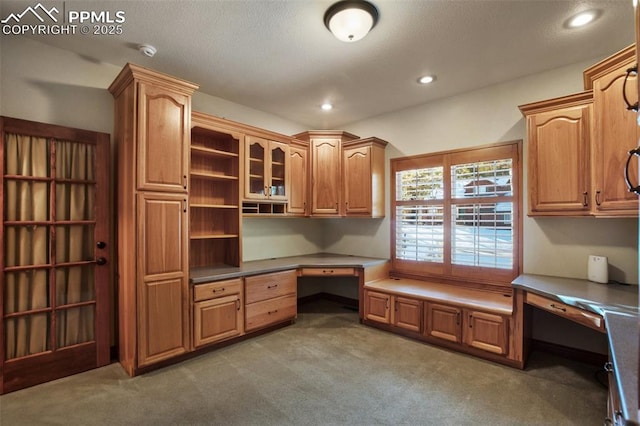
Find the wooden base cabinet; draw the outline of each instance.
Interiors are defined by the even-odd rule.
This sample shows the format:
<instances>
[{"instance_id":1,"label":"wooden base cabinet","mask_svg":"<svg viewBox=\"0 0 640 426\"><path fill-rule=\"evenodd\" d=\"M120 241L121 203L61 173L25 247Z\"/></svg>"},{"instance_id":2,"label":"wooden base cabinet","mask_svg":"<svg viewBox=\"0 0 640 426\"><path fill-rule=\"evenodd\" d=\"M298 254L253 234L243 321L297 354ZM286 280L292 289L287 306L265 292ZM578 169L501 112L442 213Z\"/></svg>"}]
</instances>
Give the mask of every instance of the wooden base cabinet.
<instances>
[{"instance_id":1,"label":"wooden base cabinet","mask_svg":"<svg viewBox=\"0 0 640 426\"><path fill-rule=\"evenodd\" d=\"M295 319L297 312L297 270L279 272L247 277L245 279L245 328L247 332L270 326L282 322Z\"/></svg>"},{"instance_id":2,"label":"wooden base cabinet","mask_svg":"<svg viewBox=\"0 0 640 426\"><path fill-rule=\"evenodd\" d=\"M422 312L423 302L416 299L409 298L378 292L365 290L364 295L365 299L364 308L365 309L364 316L366 319L386 324L392 325L396 327L419 333L422 328Z\"/></svg>"},{"instance_id":3,"label":"wooden base cabinet","mask_svg":"<svg viewBox=\"0 0 640 426\"><path fill-rule=\"evenodd\" d=\"M194 349L205 345L241 335L244 333L244 315L243 282L241 278L237 279L197 285L194 289L193 329Z\"/></svg>"},{"instance_id":4,"label":"wooden base cabinet","mask_svg":"<svg viewBox=\"0 0 640 426\"><path fill-rule=\"evenodd\" d=\"M427 303L426 317L425 322L425 333L428 337L432 337L456 343L462 343L462 322L461 324L462 309L452 306L435 303Z\"/></svg>"},{"instance_id":5,"label":"wooden base cabinet","mask_svg":"<svg viewBox=\"0 0 640 426\"><path fill-rule=\"evenodd\" d=\"M464 310L465 317L464 342L468 346L501 355L507 354L508 350L508 319L504 316L473 310Z\"/></svg>"}]
</instances>

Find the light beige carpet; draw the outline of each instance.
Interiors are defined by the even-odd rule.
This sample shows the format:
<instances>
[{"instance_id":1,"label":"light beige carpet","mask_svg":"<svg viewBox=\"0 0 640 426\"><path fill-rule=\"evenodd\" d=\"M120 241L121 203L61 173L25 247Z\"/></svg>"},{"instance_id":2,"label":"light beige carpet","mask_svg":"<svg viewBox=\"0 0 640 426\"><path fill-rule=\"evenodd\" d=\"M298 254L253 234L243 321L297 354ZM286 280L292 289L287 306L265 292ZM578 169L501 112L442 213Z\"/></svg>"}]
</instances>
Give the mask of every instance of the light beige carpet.
<instances>
[{"instance_id":1,"label":"light beige carpet","mask_svg":"<svg viewBox=\"0 0 640 426\"><path fill-rule=\"evenodd\" d=\"M0 425L410 425L602 425L606 412L606 390L592 378L597 368L534 351L526 371L521 371L441 349L359 324L356 313L332 302L321 301L302 306L296 324L139 377L131 378L116 364L0 397Z\"/></svg>"}]
</instances>

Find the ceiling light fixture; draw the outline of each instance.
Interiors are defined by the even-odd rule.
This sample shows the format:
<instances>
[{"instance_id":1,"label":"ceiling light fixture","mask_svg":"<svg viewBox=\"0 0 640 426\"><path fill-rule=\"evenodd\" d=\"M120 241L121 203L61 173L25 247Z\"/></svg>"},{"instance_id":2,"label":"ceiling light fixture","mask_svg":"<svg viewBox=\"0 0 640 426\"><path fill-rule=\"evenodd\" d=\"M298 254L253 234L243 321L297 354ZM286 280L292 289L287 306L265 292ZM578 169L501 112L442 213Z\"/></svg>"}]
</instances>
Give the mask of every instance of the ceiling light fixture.
<instances>
[{"instance_id":1,"label":"ceiling light fixture","mask_svg":"<svg viewBox=\"0 0 640 426\"><path fill-rule=\"evenodd\" d=\"M332 109L333 107L333 105L332 104L327 102L328 103L324 103L321 105L321 109L324 111L328 111Z\"/></svg>"},{"instance_id":2,"label":"ceiling light fixture","mask_svg":"<svg viewBox=\"0 0 640 426\"><path fill-rule=\"evenodd\" d=\"M428 84L434 81L435 80L435 76L430 75L427 75L423 76L418 79L418 83L423 84Z\"/></svg>"},{"instance_id":3,"label":"ceiling light fixture","mask_svg":"<svg viewBox=\"0 0 640 426\"><path fill-rule=\"evenodd\" d=\"M587 12L582 12L576 15L569 19L568 24L569 28L576 28L581 27L590 23L594 21L598 17L598 13L595 11L585 11Z\"/></svg>"},{"instance_id":4,"label":"ceiling light fixture","mask_svg":"<svg viewBox=\"0 0 640 426\"><path fill-rule=\"evenodd\" d=\"M372 4L364 0L345 0L334 4L327 10L324 16L324 21L325 25L334 35L338 39L345 42L354 42L365 37L368 33L377 23L379 15L376 7Z\"/></svg>"}]
</instances>

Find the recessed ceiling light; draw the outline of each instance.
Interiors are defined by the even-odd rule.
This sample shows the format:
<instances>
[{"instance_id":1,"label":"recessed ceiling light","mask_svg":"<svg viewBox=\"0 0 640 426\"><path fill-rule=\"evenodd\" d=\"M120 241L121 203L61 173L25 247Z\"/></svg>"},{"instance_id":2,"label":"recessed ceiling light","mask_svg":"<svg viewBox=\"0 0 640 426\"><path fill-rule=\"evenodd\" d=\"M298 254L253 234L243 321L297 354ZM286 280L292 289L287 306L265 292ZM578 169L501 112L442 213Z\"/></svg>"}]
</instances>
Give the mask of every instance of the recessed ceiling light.
<instances>
[{"instance_id":1,"label":"recessed ceiling light","mask_svg":"<svg viewBox=\"0 0 640 426\"><path fill-rule=\"evenodd\" d=\"M435 80L435 76L429 75L425 75L427 76L423 76L418 79L418 83L423 84L428 84L434 81Z\"/></svg>"},{"instance_id":2,"label":"recessed ceiling light","mask_svg":"<svg viewBox=\"0 0 640 426\"><path fill-rule=\"evenodd\" d=\"M324 103L321 105L321 109L324 111L328 111L332 109L333 107L333 105L332 104L327 102L328 103Z\"/></svg>"},{"instance_id":3,"label":"recessed ceiling light","mask_svg":"<svg viewBox=\"0 0 640 426\"><path fill-rule=\"evenodd\" d=\"M595 11L586 11L588 12L583 12L576 15L569 19L568 26L574 28L581 27L590 23L595 20L598 15Z\"/></svg>"}]
</instances>

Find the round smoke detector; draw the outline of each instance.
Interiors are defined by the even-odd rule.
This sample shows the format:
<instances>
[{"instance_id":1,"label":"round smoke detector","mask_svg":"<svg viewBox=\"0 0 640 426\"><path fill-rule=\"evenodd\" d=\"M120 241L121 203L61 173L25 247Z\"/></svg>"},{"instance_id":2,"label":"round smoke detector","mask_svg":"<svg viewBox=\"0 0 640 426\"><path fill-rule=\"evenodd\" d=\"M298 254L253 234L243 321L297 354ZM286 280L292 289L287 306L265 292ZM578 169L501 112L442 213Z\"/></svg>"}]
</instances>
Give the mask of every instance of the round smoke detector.
<instances>
[{"instance_id":1,"label":"round smoke detector","mask_svg":"<svg viewBox=\"0 0 640 426\"><path fill-rule=\"evenodd\" d=\"M148 57L152 57L156 54L157 50L154 46L148 44L144 44L139 46L138 50L144 55Z\"/></svg>"}]
</instances>

